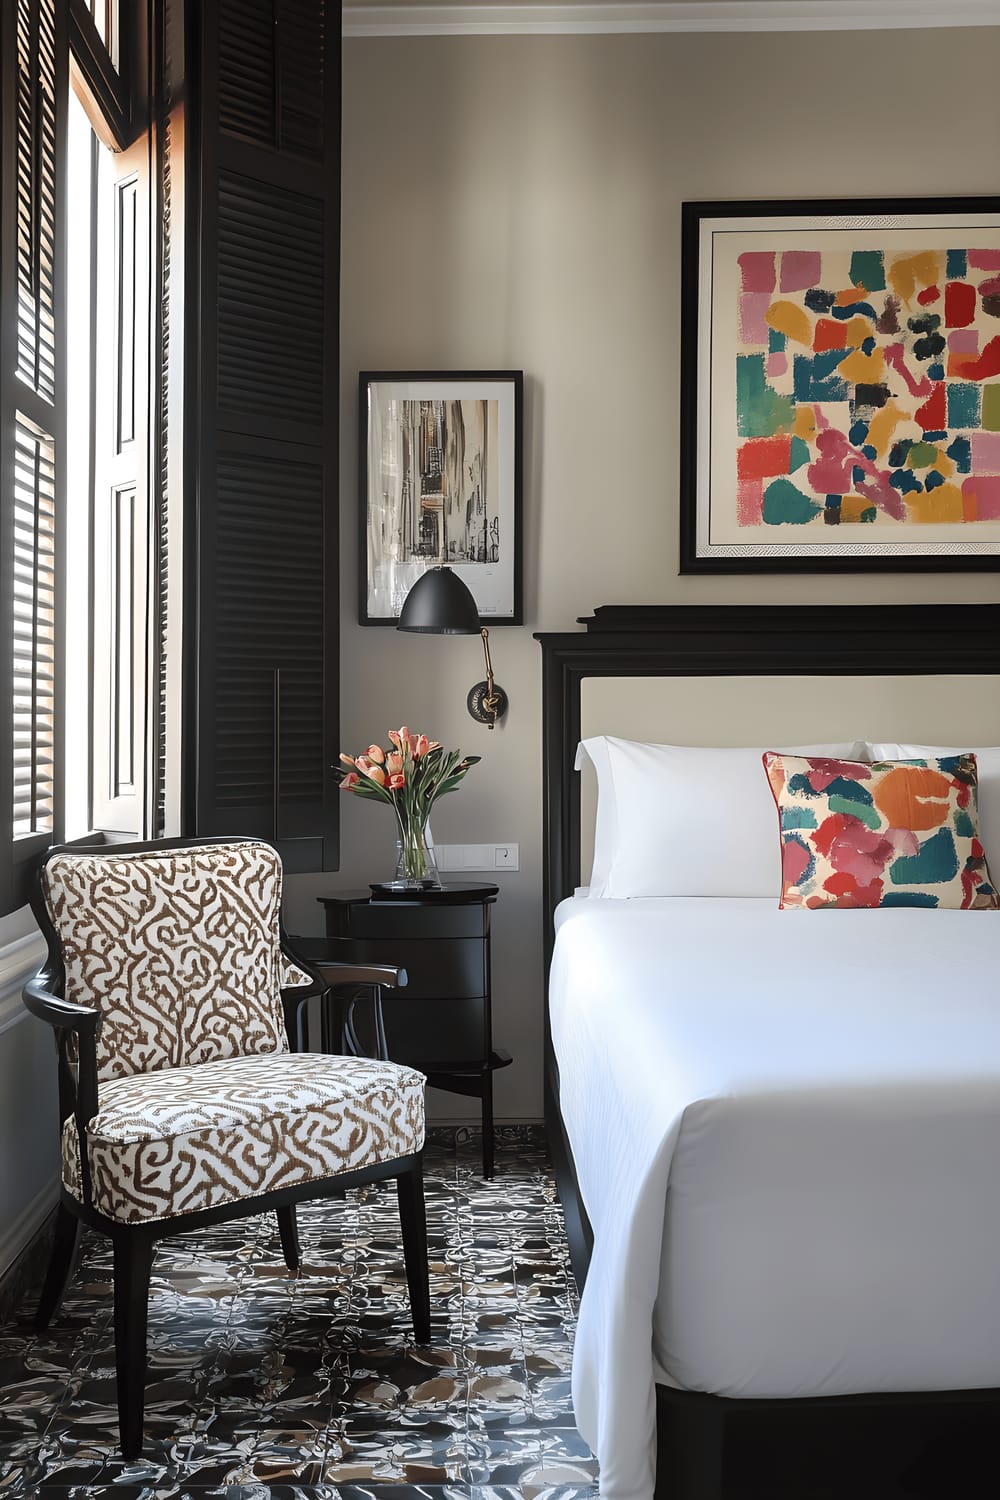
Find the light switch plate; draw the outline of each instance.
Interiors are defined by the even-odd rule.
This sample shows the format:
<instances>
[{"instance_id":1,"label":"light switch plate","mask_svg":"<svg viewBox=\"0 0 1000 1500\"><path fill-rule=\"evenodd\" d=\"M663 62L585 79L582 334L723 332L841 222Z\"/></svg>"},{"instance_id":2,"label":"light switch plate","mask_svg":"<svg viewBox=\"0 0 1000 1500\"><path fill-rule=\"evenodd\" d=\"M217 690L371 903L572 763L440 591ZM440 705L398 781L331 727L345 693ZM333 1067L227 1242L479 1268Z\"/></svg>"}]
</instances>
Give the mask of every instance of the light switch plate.
<instances>
[{"instance_id":1,"label":"light switch plate","mask_svg":"<svg viewBox=\"0 0 1000 1500\"><path fill-rule=\"evenodd\" d=\"M515 842L491 845L482 844L468 845L435 844L434 850L439 870L447 873L495 871L500 869L516 871L519 867L519 847Z\"/></svg>"}]
</instances>

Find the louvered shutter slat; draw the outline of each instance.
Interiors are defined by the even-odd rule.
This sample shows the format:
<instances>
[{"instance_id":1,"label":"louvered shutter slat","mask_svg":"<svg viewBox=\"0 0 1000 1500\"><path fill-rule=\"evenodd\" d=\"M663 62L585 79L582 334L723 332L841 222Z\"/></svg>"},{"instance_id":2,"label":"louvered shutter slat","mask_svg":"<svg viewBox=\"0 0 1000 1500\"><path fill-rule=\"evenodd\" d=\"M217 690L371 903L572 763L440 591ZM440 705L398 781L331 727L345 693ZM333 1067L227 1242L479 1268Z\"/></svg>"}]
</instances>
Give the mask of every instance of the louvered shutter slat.
<instances>
[{"instance_id":1,"label":"louvered shutter slat","mask_svg":"<svg viewBox=\"0 0 1000 1500\"><path fill-rule=\"evenodd\" d=\"M16 159L17 273L19 307L16 373L33 392L52 403L55 396L55 313L56 101L55 96L56 62L55 6L38 0L17 0L16 53L17 85Z\"/></svg>"},{"instance_id":2,"label":"louvered shutter slat","mask_svg":"<svg viewBox=\"0 0 1000 1500\"><path fill-rule=\"evenodd\" d=\"M242 411L259 407L301 422L319 424L323 412L324 334L323 223L322 205L298 193L222 172L218 214L218 397L220 406Z\"/></svg>"},{"instance_id":3,"label":"louvered shutter slat","mask_svg":"<svg viewBox=\"0 0 1000 1500\"><path fill-rule=\"evenodd\" d=\"M230 562L238 554L239 568L221 568L217 628L218 670L215 736L221 752L216 761L216 800L220 807L238 807L254 801L268 803L273 791L273 670L281 670L281 761L283 802L323 802L323 644L314 627L323 610L323 571L304 556L300 539L321 535L323 520L322 469L318 466L229 456L219 465L217 510L218 546ZM260 606L268 597L282 606L281 623L276 629L276 614ZM225 587L227 572L235 586Z\"/></svg>"},{"instance_id":4,"label":"louvered shutter slat","mask_svg":"<svg viewBox=\"0 0 1000 1500\"><path fill-rule=\"evenodd\" d=\"M19 413L15 422L15 457L12 501L14 546L13 633L12 637L13 779L12 818L15 838L53 832L55 708L55 521L54 449L52 440Z\"/></svg>"},{"instance_id":5,"label":"louvered shutter slat","mask_svg":"<svg viewBox=\"0 0 1000 1500\"><path fill-rule=\"evenodd\" d=\"M309 158L321 157L324 144L324 93L326 85L326 25L339 23L339 6L325 7L321 0L244 0L239 4L222 4L219 19L219 124L227 134Z\"/></svg>"}]
</instances>

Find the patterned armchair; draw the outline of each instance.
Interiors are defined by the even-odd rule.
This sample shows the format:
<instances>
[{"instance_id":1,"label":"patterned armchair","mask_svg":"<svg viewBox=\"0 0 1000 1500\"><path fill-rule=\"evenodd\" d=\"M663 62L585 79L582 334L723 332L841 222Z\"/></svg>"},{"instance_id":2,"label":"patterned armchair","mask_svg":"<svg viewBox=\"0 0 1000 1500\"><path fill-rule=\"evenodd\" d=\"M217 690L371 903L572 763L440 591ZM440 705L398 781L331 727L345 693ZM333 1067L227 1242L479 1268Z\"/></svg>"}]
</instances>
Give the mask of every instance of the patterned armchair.
<instances>
[{"instance_id":1,"label":"patterned armchair","mask_svg":"<svg viewBox=\"0 0 1000 1500\"><path fill-rule=\"evenodd\" d=\"M148 1290L155 1240L228 1219L275 1209L285 1263L296 1272L300 1263L294 1204L373 1179L395 1177L416 1341L429 1341L430 1317L422 1172L424 1077L413 1069L378 1060L303 1052L303 1004L341 982L351 985L405 982L405 974L381 967L328 966L322 975L291 956L280 924L281 863L272 847L252 839L174 840L143 844L53 847L41 863L33 910L50 947L46 964L23 991L26 1007L55 1028L59 1062L62 1180L55 1246L35 1320L45 1328L59 1307L74 1264L83 1224L110 1236L113 1244L115 1325L121 1449L126 1459L138 1455L142 1441Z\"/></svg>"}]
</instances>

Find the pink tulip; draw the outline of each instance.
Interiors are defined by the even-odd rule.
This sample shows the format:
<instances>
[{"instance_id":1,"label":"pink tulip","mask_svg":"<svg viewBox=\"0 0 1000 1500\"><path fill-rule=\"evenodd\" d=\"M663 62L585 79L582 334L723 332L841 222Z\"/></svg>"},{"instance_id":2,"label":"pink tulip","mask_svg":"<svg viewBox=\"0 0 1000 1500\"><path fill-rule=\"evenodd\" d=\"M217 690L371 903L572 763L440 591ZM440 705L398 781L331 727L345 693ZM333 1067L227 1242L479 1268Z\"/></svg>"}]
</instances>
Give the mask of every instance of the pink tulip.
<instances>
[{"instance_id":1,"label":"pink tulip","mask_svg":"<svg viewBox=\"0 0 1000 1500\"><path fill-rule=\"evenodd\" d=\"M356 772L352 772L343 778L341 785L341 790L352 790L358 783L360 779Z\"/></svg>"},{"instance_id":2,"label":"pink tulip","mask_svg":"<svg viewBox=\"0 0 1000 1500\"><path fill-rule=\"evenodd\" d=\"M405 787L405 777L401 772L390 775L388 779L388 785L389 789L394 791L399 790Z\"/></svg>"},{"instance_id":3,"label":"pink tulip","mask_svg":"<svg viewBox=\"0 0 1000 1500\"><path fill-rule=\"evenodd\" d=\"M419 757L425 755L429 749L429 741L426 735L422 734L417 737L415 744L411 747L414 757Z\"/></svg>"},{"instance_id":4,"label":"pink tulip","mask_svg":"<svg viewBox=\"0 0 1000 1500\"><path fill-rule=\"evenodd\" d=\"M387 757L385 763L387 772L391 775L402 773L403 765L403 756L397 752L391 752Z\"/></svg>"},{"instance_id":5,"label":"pink tulip","mask_svg":"<svg viewBox=\"0 0 1000 1500\"><path fill-rule=\"evenodd\" d=\"M375 765L370 765L365 768L366 776L380 786L386 785L386 776L382 767Z\"/></svg>"},{"instance_id":6,"label":"pink tulip","mask_svg":"<svg viewBox=\"0 0 1000 1500\"><path fill-rule=\"evenodd\" d=\"M401 748L400 743L400 736L398 732L394 730L388 730L388 737L390 741L397 749Z\"/></svg>"},{"instance_id":7,"label":"pink tulip","mask_svg":"<svg viewBox=\"0 0 1000 1500\"><path fill-rule=\"evenodd\" d=\"M354 767L356 763L354 757L344 753L340 753L339 759L343 763Z\"/></svg>"},{"instance_id":8,"label":"pink tulip","mask_svg":"<svg viewBox=\"0 0 1000 1500\"><path fill-rule=\"evenodd\" d=\"M410 733L409 729L406 725L402 725L399 731L400 738L404 743L408 741L410 737Z\"/></svg>"},{"instance_id":9,"label":"pink tulip","mask_svg":"<svg viewBox=\"0 0 1000 1500\"><path fill-rule=\"evenodd\" d=\"M358 771L367 774L371 765L366 756L360 755L354 763Z\"/></svg>"},{"instance_id":10,"label":"pink tulip","mask_svg":"<svg viewBox=\"0 0 1000 1500\"><path fill-rule=\"evenodd\" d=\"M385 760L385 754L382 748L376 744L371 744L366 751L367 758L372 762L378 764L383 764Z\"/></svg>"}]
</instances>

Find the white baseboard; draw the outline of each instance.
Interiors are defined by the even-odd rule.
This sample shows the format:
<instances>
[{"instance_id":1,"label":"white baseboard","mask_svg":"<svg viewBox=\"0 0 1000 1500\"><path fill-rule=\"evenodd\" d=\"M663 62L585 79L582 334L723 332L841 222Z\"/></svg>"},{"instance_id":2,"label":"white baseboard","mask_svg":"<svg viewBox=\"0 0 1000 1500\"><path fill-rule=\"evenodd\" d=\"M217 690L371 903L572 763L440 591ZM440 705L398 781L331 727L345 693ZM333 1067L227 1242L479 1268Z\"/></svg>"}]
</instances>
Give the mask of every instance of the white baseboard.
<instances>
[{"instance_id":1,"label":"white baseboard","mask_svg":"<svg viewBox=\"0 0 1000 1500\"><path fill-rule=\"evenodd\" d=\"M21 999L21 990L24 983L39 967L47 951L46 944L40 933L35 930L6 943L0 949L0 1036L31 1017ZM58 1176L54 1172L15 1217L4 1224L0 1220L0 1277L5 1273L31 1241L56 1203L58 1196Z\"/></svg>"}]
</instances>

